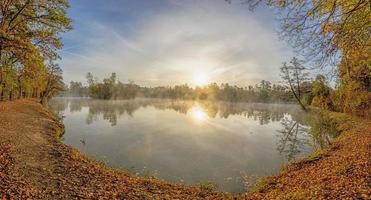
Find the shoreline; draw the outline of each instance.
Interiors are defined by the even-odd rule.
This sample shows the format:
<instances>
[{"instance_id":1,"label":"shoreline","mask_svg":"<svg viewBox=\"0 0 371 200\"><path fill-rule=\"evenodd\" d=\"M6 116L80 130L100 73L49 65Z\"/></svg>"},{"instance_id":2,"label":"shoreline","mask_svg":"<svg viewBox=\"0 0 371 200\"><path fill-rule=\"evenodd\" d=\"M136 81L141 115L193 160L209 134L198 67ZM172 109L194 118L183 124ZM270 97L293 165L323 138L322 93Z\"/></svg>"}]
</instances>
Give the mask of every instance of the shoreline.
<instances>
[{"instance_id":1,"label":"shoreline","mask_svg":"<svg viewBox=\"0 0 371 200\"><path fill-rule=\"evenodd\" d=\"M327 126L333 126L339 134L328 147L314 152L304 158L288 163L277 174L262 179L256 186L255 190L245 195L249 199L371 199L371 193L371 158L371 120L359 118L342 113L338 113L325 111L315 108L311 108L311 112L322 112L323 120Z\"/></svg>"},{"instance_id":2,"label":"shoreline","mask_svg":"<svg viewBox=\"0 0 371 200\"><path fill-rule=\"evenodd\" d=\"M104 166L82 154L75 149L66 145L58 139L58 135L63 133L63 126L49 111L34 100L26 99L12 102L0 102L0 125L1 129L0 134L0 196L10 199L14 198L55 199L94 199L98 198L121 199L288 199L309 199L313 197L328 199L335 198L362 198L366 199L370 197L370 173L366 170L371 167L370 159L371 125L370 121L359 119L343 114L324 112L337 126L341 134L331 146L319 152L314 152L304 159L287 165L278 174L263 179L255 190L249 193L234 196L194 186L187 186L155 179L135 177L124 172ZM343 161L338 164L334 161ZM357 180L348 180L353 177Z\"/></svg>"},{"instance_id":3,"label":"shoreline","mask_svg":"<svg viewBox=\"0 0 371 200\"><path fill-rule=\"evenodd\" d=\"M0 197L7 199L121 199L227 199L228 195L208 190L203 190L197 187L186 186L155 179L146 179L129 175L122 171L109 168L82 154L75 149L66 145L57 138L57 133L61 131L60 124L50 112L40 104L33 100L18 100L16 101L0 103L0 113L5 114L0 116L1 137L0 148Z\"/></svg>"}]
</instances>

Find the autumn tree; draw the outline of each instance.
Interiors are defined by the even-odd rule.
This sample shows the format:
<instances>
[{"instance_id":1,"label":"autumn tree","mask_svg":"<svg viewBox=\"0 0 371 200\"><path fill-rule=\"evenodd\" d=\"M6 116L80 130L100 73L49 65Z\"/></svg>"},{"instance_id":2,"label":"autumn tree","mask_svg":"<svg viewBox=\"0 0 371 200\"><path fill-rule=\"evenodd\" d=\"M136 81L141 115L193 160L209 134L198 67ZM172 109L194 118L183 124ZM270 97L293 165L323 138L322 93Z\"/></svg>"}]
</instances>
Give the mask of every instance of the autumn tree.
<instances>
[{"instance_id":1,"label":"autumn tree","mask_svg":"<svg viewBox=\"0 0 371 200\"><path fill-rule=\"evenodd\" d=\"M84 97L88 96L88 88L84 86L82 86L84 85L80 82L71 81L69 85L68 92L68 96L77 97Z\"/></svg>"},{"instance_id":2,"label":"autumn tree","mask_svg":"<svg viewBox=\"0 0 371 200\"><path fill-rule=\"evenodd\" d=\"M60 67L57 64L51 63L48 66L48 68L45 79L45 84L44 88L41 92L40 99L41 99L41 103L44 104L54 95L60 91L63 91L64 87L63 79L62 75L62 71Z\"/></svg>"},{"instance_id":3,"label":"autumn tree","mask_svg":"<svg viewBox=\"0 0 371 200\"><path fill-rule=\"evenodd\" d=\"M333 105L332 106L332 101L330 95L331 89L323 75L317 75L315 79L312 84L312 88L311 93L313 97L313 99L311 103L311 105L325 109L330 109Z\"/></svg>"},{"instance_id":4,"label":"autumn tree","mask_svg":"<svg viewBox=\"0 0 371 200\"><path fill-rule=\"evenodd\" d=\"M340 76L338 88L334 93L335 104L337 111L345 112L353 114L370 118L371 116L371 60L369 56L369 50L368 53L364 52L354 52L353 56L356 58L349 60L344 59L339 66L339 76ZM367 59L363 57L368 57Z\"/></svg>"},{"instance_id":5,"label":"autumn tree","mask_svg":"<svg viewBox=\"0 0 371 200\"><path fill-rule=\"evenodd\" d=\"M269 7L277 8L279 12L279 19L281 22L281 36L288 40L300 53L305 55L309 60L316 61L318 65L323 67L331 63L337 65L340 56L348 53L348 49L362 49L369 48L369 41L371 18L370 2L366 0L306 0L302 1L292 0L239 0L253 10L262 3L266 3ZM234 0L226 0L231 2Z\"/></svg>"},{"instance_id":6,"label":"autumn tree","mask_svg":"<svg viewBox=\"0 0 371 200\"><path fill-rule=\"evenodd\" d=\"M296 49L298 54L303 55L307 61L312 63L314 68L321 69L325 72L333 72L338 77L338 85L336 93L336 110L366 116L371 116L370 105L371 99L370 78L371 70L370 66L371 60L370 56L371 14L371 5L369 0L305 0L301 1L293 0L240 0L253 9L262 3L264 3L278 10L281 27L280 35L284 38Z\"/></svg>"},{"instance_id":7,"label":"autumn tree","mask_svg":"<svg viewBox=\"0 0 371 200\"><path fill-rule=\"evenodd\" d=\"M16 93L19 98L26 96L40 97L41 92L45 92L47 85L45 77L54 72L47 73L49 68L45 64L55 61L59 58L57 51L63 46L60 37L60 33L67 31L71 28L70 21L65 14L68 7L68 0L2 0L0 3L0 80L2 99L7 92L10 100Z\"/></svg>"}]
</instances>

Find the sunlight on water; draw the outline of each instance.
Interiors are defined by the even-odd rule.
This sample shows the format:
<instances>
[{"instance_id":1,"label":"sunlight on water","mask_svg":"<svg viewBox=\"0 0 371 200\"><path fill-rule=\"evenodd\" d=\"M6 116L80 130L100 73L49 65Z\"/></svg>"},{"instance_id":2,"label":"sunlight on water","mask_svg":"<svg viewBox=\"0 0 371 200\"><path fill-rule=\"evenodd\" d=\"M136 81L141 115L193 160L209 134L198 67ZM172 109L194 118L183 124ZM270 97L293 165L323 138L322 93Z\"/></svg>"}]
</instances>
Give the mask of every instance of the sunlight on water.
<instances>
[{"instance_id":1,"label":"sunlight on water","mask_svg":"<svg viewBox=\"0 0 371 200\"><path fill-rule=\"evenodd\" d=\"M209 118L206 112L201 106L197 105L195 106L194 106L189 110L187 114L190 116L191 116L191 118L197 122L203 122L207 120Z\"/></svg>"},{"instance_id":2,"label":"sunlight on water","mask_svg":"<svg viewBox=\"0 0 371 200\"><path fill-rule=\"evenodd\" d=\"M241 193L251 188L257 179L271 174L278 171L284 163L307 154L322 144L321 137L313 137L310 133L306 114L292 105L237 103L202 101L162 100L158 99L140 99L109 101L101 100L57 98L50 101L49 107L62 119L66 129L62 140L67 144L76 148L85 154L95 159L107 162L110 167L123 169L135 175L143 176L154 175L160 179L194 185L204 181L210 181L218 185L218 190L233 193Z\"/></svg>"}]
</instances>

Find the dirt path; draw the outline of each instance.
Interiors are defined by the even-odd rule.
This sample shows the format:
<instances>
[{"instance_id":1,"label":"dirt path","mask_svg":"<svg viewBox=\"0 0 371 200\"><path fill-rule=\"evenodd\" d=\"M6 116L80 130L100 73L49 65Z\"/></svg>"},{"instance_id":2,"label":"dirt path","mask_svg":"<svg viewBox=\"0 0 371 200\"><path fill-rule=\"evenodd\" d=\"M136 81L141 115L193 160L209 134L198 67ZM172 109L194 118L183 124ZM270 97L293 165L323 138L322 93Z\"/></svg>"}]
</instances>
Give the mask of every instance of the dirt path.
<instances>
[{"instance_id":1,"label":"dirt path","mask_svg":"<svg viewBox=\"0 0 371 200\"><path fill-rule=\"evenodd\" d=\"M147 179L130 176L122 172L107 168L90 159L86 158L77 151L65 145L57 139L56 134L62 131L62 127L47 110L33 100L20 100L12 102L0 102L0 199L371 199L371 178L370 174L371 164L371 122L364 119L353 123L352 119L342 114L331 114L330 117L343 132L330 147L303 160L287 165L282 172L277 175L267 178L254 192L238 196L232 196L195 187L188 187L153 179Z\"/></svg>"},{"instance_id":2,"label":"dirt path","mask_svg":"<svg viewBox=\"0 0 371 200\"><path fill-rule=\"evenodd\" d=\"M54 136L49 135L61 129L50 117L49 113L35 105L34 107L35 102L29 101L19 101L19 103L8 102L0 104L0 126L1 128L0 133L1 143L11 145L13 163L10 172L9 170L11 184L19 185L19 188L11 188L11 192L15 195L23 195L23 193L35 193L42 191L49 193L54 190L59 181L47 178L53 176L58 168L58 157L56 153L58 151L55 146ZM45 137L46 134L50 137Z\"/></svg>"}]
</instances>

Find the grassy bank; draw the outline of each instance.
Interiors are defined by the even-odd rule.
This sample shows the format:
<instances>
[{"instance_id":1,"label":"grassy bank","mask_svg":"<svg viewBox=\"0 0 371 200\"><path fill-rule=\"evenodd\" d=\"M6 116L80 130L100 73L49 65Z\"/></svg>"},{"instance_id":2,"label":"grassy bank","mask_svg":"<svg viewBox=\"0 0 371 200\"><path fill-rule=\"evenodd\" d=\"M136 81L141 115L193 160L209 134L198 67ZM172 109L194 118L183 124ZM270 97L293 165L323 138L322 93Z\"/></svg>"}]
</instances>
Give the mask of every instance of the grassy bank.
<instances>
[{"instance_id":1,"label":"grassy bank","mask_svg":"<svg viewBox=\"0 0 371 200\"><path fill-rule=\"evenodd\" d=\"M62 143L56 136L63 132L63 126L44 108L33 100L21 100L12 102L0 102L0 198L11 199L147 199L309 199L313 198L322 199L370 199L370 159L371 125L370 121L354 118L347 115L327 112L323 114L325 122L341 134L327 149L314 153L305 159L289 164L278 174L261 180L253 192L236 196L212 191L204 187L191 187L159 180L134 177L124 172L108 168L91 159L87 158L76 150Z\"/></svg>"}]
</instances>

